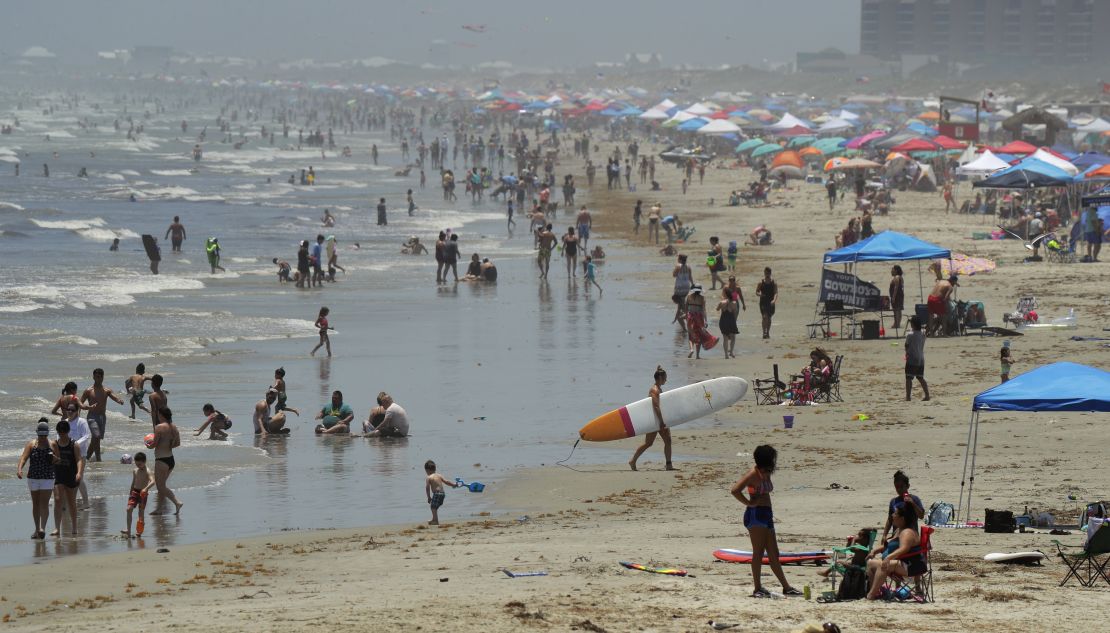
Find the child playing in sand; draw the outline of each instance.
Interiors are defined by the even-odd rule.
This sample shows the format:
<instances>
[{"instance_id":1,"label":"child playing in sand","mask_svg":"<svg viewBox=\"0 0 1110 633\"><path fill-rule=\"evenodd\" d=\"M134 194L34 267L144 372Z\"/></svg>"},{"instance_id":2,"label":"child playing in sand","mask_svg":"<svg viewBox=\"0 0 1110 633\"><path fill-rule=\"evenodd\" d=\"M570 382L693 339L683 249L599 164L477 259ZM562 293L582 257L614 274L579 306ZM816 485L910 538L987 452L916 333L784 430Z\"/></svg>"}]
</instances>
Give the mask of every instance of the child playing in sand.
<instances>
[{"instance_id":1,"label":"child playing in sand","mask_svg":"<svg viewBox=\"0 0 1110 633\"><path fill-rule=\"evenodd\" d=\"M319 332L320 341L313 349L310 355L314 355L321 347L326 346L328 356L332 356L328 332L331 328L329 326L327 317L330 312L328 307L321 307L314 325L318 328Z\"/></svg>"},{"instance_id":2,"label":"child playing in sand","mask_svg":"<svg viewBox=\"0 0 1110 633\"><path fill-rule=\"evenodd\" d=\"M209 429L209 440L224 440L228 437L226 431L232 424L231 420L224 414L215 409L211 403L203 405L202 410L206 418L205 422L196 430L195 435L199 436L206 428Z\"/></svg>"},{"instance_id":3,"label":"child playing in sand","mask_svg":"<svg viewBox=\"0 0 1110 633\"><path fill-rule=\"evenodd\" d=\"M1008 381L1012 365L1015 361L1011 355L1010 342L1006 341L1000 351L1001 376L1001 382L1004 383Z\"/></svg>"},{"instance_id":4,"label":"child playing in sand","mask_svg":"<svg viewBox=\"0 0 1110 633\"><path fill-rule=\"evenodd\" d=\"M144 521L145 507L149 489L155 485L155 480L147 466L147 459L145 453L139 452L133 456L133 477L127 502L126 521L126 529L120 532L128 538L131 538L131 531L133 512L135 508L139 507L139 516L136 526L136 535L141 536L144 529Z\"/></svg>"},{"instance_id":5,"label":"child playing in sand","mask_svg":"<svg viewBox=\"0 0 1110 633\"><path fill-rule=\"evenodd\" d=\"M426 496L431 509L432 519L427 523L430 525L438 525L438 509L442 506L445 499L444 485L456 488L460 485L455 482L449 481L436 472L436 465L434 461L429 460L425 463L426 481Z\"/></svg>"}]
</instances>

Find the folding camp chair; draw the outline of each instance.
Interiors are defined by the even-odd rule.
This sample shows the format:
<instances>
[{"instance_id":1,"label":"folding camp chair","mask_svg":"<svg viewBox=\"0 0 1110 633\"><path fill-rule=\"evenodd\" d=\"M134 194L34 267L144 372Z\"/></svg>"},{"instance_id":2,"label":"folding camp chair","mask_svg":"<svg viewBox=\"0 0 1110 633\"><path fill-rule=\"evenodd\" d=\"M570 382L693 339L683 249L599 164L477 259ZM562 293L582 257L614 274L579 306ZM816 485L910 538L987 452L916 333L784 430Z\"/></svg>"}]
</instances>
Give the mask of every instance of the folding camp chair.
<instances>
[{"instance_id":1,"label":"folding camp chair","mask_svg":"<svg viewBox=\"0 0 1110 633\"><path fill-rule=\"evenodd\" d=\"M814 399L815 403L823 401L827 403L838 402L843 402L840 392L840 374L841 366L844 356L839 354L835 359L828 378L825 382L817 386Z\"/></svg>"},{"instance_id":2,"label":"folding camp chair","mask_svg":"<svg viewBox=\"0 0 1110 633\"><path fill-rule=\"evenodd\" d=\"M919 526L920 533L920 544L909 552L897 558L906 559L920 555L924 556L926 570L919 575L906 578L891 576L887 586L888 591L887 595L898 596L901 587L909 587L909 582L913 580L914 586L910 590L911 599L918 602L930 603L935 601L933 581L933 570L931 562L932 538L936 528L926 525Z\"/></svg>"},{"instance_id":3,"label":"folding camp chair","mask_svg":"<svg viewBox=\"0 0 1110 633\"><path fill-rule=\"evenodd\" d=\"M1110 523L1103 521L1089 538L1084 546L1067 546L1056 540L1051 541L1057 546L1058 555L1069 568L1069 572L1061 582L1059 586L1064 586L1073 576L1083 587L1092 587L1100 578L1110 584L1110 578L1107 574L1107 566L1110 561Z\"/></svg>"},{"instance_id":4,"label":"folding camp chair","mask_svg":"<svg viewBox=\"0 0 1110 633\"><path fill-rule=\"evenodd\" d=\"M980 301L969 301L966 305L961 321L961 334L966 335L969 330L977 330L979 335L983 335L983 328L987 326L984 303Z\"/></svg>"},{"instance_id":5,"label":"folding camp chair","mask_svg":"<svg viewBox=\"0 0 1110 633\"><path fill-rule=\"evenodd\" d=\"M1044 242L1046 260L1050 262L1061 263L1074 263L1078 261L1078 257L1076 251L1076 242L1063 237L1058 238L1054 232L1048 236Z\"/></svg>"},{"instance_id":6,"label":"folding camp chair","mask_svg":"<svg viewBox=\"0 0 1110 633\"><path fill-rule=\"evenodd\" d=\"M866 544L859 543L856 537L851 537L848 544L843 547L837 547L831 548L832 554L828 576L832 592L836 594L838 582L850 569L861 572L866 576L866 557L872 549L878 537L878 528L868 529L869 537ZM859 560L863 564L854 564Z\"/></svg>"},{"instance_id":7,"label":"folding camp chair","mask_svg":"<svg viewBox=\"0 0 1110 633\"><path fill-rule=\"evenodd\" d=\"M778 364L773 364L773 378L769 379L755 379L753 389L756 395L757 405L777 405L782 403L782 393L786 388L786 384L780 380Z\"/></svg>"}]
</instances>

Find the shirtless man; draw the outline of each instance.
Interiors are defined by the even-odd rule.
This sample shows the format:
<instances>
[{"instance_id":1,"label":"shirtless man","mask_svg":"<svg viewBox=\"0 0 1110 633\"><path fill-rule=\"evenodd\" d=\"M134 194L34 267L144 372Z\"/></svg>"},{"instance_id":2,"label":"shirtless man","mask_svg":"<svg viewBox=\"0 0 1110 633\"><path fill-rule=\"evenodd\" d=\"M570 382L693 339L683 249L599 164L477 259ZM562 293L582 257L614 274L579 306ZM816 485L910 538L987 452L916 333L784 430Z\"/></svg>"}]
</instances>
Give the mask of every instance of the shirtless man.
<instances>
[{"instance_id":1,"label":"shirtless man","mask_svg":"<svg viewBox=\"0 0 1110 633\"><path fill-rule=\"evenodd\" d=\"M151 417L153 426L156 428L162 420L160 411L167 408L168 402L167 394L162 390L163 378L160 374L155 374L150 379L153 390L149 397Z\"/></svg>"},{"instance_id":2,"label":"shirtless man","mask_svg":"<svg viewBox=\"0 0 1110 633\"><path fill-rule=\"evenodd\" d=\"M118 404L122 405L123 401L114 391L103 386L104 371L101 367L93 370L94 384L85 390L81 397L81 402L91 405L87 417L92 435L88 451L87 460L101 462L101 453L100 444L105 434L106 428L106 404L109 397Z\"/></svg>"},{"instance_id":3,"label":"shirtless man","mask_svg":"<svg viewBox=\"0 0 1110 633\"><path fill-rule=\"evenodd\" d=\"M927 336L935 336L939 333L944 334L944 324L948 308L948 304L954 291L954 286L958 285L958 276L952 275L947 279L938 279L927 300L929 319L929 326L927 330Z\"/></svg>"},{"instance_id":4,"label":"shirtless man","mask_svg":"<svg viewBox=\"0 0 1110 633\"><path fill-rule=\"evenodd\" d=\"M588 248L588 242L592 226L592 218L586 206L582 206L576 220L577 226L577 230L583 249Z\"/></svg>"},{"instance_id":5,"label":"shirtless man","mask_svg":"<svg viewBox=\"0 0 1110 633\"><path fill-rule=\"evenodd\" d=\"M173 221L168 228L164 239L171 239L172 248L172 252L181 253L182 242L186 239L186 231L184 226L180 221L179 216L174 216Z\"/></svg>"},{"instance_id":6,"label":"shirtless man","mask_svg":"<svg viewBox=\"0 0 1110 633\"><path fill-rule=\"evenodd\" d=\"M286 420L285 412L279 411L271 415L271 408L278 399L278 391L272 387L267 390L265 398L256 404L253 419L256 435L263 435L289 433L284 427Z\"/></svg>"},{"instance_id":7,"label":"shirtless man","mask_svg":"<svg viewBox=\"0 0 1110 633\"><path fill-rule=\"evenodd\" d=\"M552 224L547 224L541 230L537 231L537 236L539 247L537 262L541 272L540 279L546 279L548 274L552 253L558 240L552 230Z\"/></svg>"},{"instance_id":8,"label":"shirtless man","mask_svg":"<svg viewBox=\"0 0 1110 633\"><path fill-rule=\"evenodd\" d=\"M537 205L533 209L530 215L530 230L533 234L534 238L534 248L538 248L539 244L539 236L543 229L546 223L546 217Z\"/></svg>"},{"instance_id":9,"label":"shirtless man","mask_svg":"<svg viewBox=\"0 0 1110 633\"><path fill-rule=\"evenodd\" d=\"M136 407L150 414L150 410L143 405L143 399L146 394L144 387L145 382L151 379L145 375L145 363L139 363L136 367L135 374L131 375L125 382L125 388L128 395L131 408L130 419L135 419L136 411Z\"/></svg>"},{"instance_id":10,"label":"shirtless man","mask_svg":"<svg viewBox=\"0 0 1110 633\"><path fill-rule=\"evenodd\" d=\"M171 410L163 405L156 410L159 421L154 428L155 442L155 481L159 494L159 507L166 498L175 504L175 515L179 514L183 503L179 502L172 490L167 486L167 481L175 466L173 449L180 446L180 435L177 427L173 423ZM152 381L157 380L157 385L161 384L160 375L155 375ZM150 514L156 515L163 514L160 507ZM152 405L154 399L152 394Z\"/></svg>"}]
</instances>

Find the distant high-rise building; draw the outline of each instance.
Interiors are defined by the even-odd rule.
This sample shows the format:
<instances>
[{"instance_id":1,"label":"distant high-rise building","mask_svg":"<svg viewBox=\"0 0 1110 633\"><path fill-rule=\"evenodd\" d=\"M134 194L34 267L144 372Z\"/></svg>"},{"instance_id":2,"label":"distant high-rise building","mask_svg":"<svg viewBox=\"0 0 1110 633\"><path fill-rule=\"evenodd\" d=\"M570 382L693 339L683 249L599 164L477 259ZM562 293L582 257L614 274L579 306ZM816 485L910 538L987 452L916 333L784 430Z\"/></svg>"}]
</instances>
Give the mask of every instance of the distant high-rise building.
<instances>
[{"instance_id":1,"label":"distant high-rise building","mask_svg":"<svg viewBox=\"0 0 1110 633\"><path fill-rule=\"evenodd\" d=\"M1110 57L1110 0L861 0L860 52L883 59L893 59L903 55L933 55L950 62L973 64L979 63L1071 67L1081 64L1105 63Z\"/></svg>"}]
</instances>

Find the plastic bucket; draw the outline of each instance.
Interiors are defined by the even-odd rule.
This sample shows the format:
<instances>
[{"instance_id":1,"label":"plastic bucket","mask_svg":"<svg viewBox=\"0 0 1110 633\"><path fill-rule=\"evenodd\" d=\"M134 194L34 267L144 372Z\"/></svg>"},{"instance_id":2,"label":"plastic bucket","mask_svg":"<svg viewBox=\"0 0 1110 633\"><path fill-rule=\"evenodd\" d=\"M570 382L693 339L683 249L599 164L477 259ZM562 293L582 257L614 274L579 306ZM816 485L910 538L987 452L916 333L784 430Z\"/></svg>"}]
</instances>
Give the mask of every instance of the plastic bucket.
<instances>
[{"instance_id":1,"label":"plastic bucket","mask_svg":"<svg viewBox=\"0 0 1110 633\"><path fill-rule=\"evenodd\" d=\"M478 493L483 492L484 488L484 484L477 482L472 482L467 485L468 489L472 492L476 492Z\"/></svg>"},{"instance_id":2,"label":"plastic bucket","mask_svg":"<svg viewBox=\"0 0 1110 633\"><path fill-rule=\"evenodd\" d=\"M784 428L789 429L793 428L794 420L794 415L783 415Z\"/></svg>"}]
</instances>

